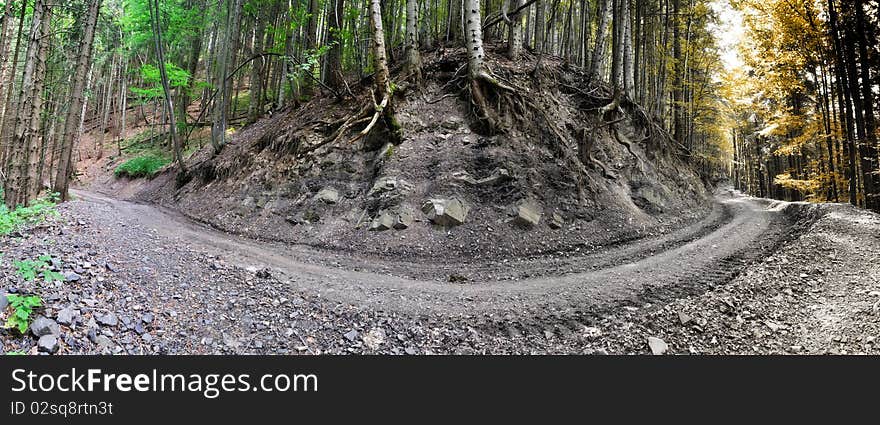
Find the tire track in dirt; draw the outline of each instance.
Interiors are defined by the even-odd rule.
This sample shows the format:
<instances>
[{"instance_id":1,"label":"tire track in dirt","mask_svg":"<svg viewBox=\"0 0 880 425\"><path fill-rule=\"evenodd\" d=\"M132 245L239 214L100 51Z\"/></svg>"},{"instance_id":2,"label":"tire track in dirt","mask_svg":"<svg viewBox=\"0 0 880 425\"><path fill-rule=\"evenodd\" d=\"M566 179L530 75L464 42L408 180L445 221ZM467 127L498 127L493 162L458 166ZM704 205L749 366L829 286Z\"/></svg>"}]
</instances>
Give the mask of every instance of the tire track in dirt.
<instances>
[{"instance_id":1,"label":"tire track in dirt","mask_svg":"<svg viewBox=\"0 0 880 425\"><path fill-rule=\"evenodd\" d=\"M334 267L339 258L307 247L258 242L241 237L229 235L194 222L173 211L153 206L116 200L88 192L75 192L83 201L109 204L136 224L203 251L219 254L242 266L267 265L294 289L312 292L332 300L387 311L416 314L432 313L465 318L480 313L482 318L476 327L504 334L578 334L595 319L596 315L609 308L666 300L701 291L727 282L753 261L774 248L788 233L793 219L769 207L766 201L730 193L718 194L716 212L703 223L662 238L618 246L607 251L568 259L597 269L591 271L561 274L537 259L510 267L545 267L549 275L527 279L459 284L398 277L385 274ZM558 264L558 259L551 259L548 265Z\"/></svg>"}]
</instances>

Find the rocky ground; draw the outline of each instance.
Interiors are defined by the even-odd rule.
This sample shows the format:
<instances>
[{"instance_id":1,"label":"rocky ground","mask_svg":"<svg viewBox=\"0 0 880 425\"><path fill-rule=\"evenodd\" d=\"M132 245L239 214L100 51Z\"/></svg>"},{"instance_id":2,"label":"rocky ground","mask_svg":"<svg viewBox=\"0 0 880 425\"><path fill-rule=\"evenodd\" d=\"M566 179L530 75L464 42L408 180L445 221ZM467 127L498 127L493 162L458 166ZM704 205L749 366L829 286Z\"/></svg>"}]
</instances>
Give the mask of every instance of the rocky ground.
<instances>
[{"instance_id":1,"label":"rocky ground","mask_svg":"<svg viewBox=\"0 0 880 425\"><path fill-rule=\"evenodd\" d=\"M880 217L848 206L758 203L768 215L797 216L785 222L783 232L757 256L736 255L737 263L723 262L731 270L707 281L701 268L692 278L697 285L682 279L613 296L589 308L569 308L578 298L573 291L559 293L556 306L541 303L539 314L528 295L505 297L506 309L469 309L479 295L501 284L489 284L472 296L467 290L442 302L463 306L459 309L398 309L372 298L340 297L338 291L323 291L321 284L358 287L371 284L358 280L346 281L333 263L302 266L301 279L282 270L244 261L213 242L157 228L110 203L79 200L60 205L60 217L0 240L0 291L41 295L46 303L26 336L8 328L0 334L0 351L36 354L206 354L249 353L272 354L436 354L527 353L618 354L861 353L878 354L876 338L880 337ZM13 261L36 258L44 253L53 256L52 266L67 277L65 282L24 281L14 273ZM664 252L609 270L682 259L665 254L699 243L680 240L680 248L659 246ZM410 292L383 291L382 299L410 297ZM566 285L566 268L546 280ZM458 289L461 284L433 282ZM470 281L467 288L480 288L482 284ZM710 235L699 238L720 245ZM419 303L432 304L428 296ZM374 271L375 282L384 283ZM318 280L309 285L296 282Z\"/></svg>"}]
</instances>

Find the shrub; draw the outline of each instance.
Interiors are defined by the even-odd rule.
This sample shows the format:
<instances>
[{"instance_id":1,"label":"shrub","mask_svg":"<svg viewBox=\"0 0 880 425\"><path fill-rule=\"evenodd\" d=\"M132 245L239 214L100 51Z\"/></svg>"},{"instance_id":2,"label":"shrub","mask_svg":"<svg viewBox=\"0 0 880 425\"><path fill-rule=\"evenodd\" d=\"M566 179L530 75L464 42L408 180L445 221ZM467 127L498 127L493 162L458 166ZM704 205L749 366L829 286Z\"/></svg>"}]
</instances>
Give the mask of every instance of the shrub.
<instances>
[{"instance_id":1,"label":"shrub","mask_svg":"<svg viewBox=\"0 0 880 425\"><path fill-rule=\"evenodd\" d=\"M118 177L126 176L131 178L152 177L162 168L170 162L168 159L153 155L143 155L129 160L118 166L115 171L115 175Z\"/></svg>"}]
</instances>

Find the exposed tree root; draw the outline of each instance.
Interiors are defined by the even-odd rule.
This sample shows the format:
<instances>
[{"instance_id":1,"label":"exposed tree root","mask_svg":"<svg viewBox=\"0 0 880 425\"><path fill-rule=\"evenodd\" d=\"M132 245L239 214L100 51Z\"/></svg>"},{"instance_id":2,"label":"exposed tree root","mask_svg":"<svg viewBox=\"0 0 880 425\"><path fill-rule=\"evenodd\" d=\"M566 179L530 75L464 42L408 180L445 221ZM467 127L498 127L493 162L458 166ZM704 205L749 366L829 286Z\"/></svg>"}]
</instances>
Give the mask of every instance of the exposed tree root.
<instances>
[{"instance_id":1,"label":"exposed tree root","mask_svg":"<svg viewBox=\"0 0 880 425\"><path fill-rule=\"evenodd\" d=\"M595 142L592 136L592 131L585 128L582 131L581 140L578 146L578 151L579 157L582 163L587 163L600 167L605 178L617 179L619 177L611 172L605 164L592 156L592 149Z\"/></svg>"}]
</instances>

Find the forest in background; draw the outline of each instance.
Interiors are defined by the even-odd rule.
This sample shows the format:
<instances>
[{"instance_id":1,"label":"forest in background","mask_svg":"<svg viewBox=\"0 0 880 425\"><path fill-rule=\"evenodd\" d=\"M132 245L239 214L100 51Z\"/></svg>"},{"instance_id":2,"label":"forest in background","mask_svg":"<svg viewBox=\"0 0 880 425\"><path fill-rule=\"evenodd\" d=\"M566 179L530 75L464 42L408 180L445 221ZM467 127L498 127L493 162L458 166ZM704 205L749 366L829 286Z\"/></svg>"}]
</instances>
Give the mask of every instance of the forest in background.
<instances>
[{"instance_id":1,"label":"forest in background","mask_svg":"<svg viewBox=\"0 0 880 425\"><path fill-rule=\"evenodd\" d=\"M395 133L394 90L403 81L392 81L390 69L404 69L407 80L416 84L424 78L419 52L440 49L467 49L467 91L477 120L496 131L491 94L518 91L492 73L484 63L484 47L517 61L525 50L541 56L556 56L592 76L584 93L606 85L615 95L597 114L607 116L626 102L639 105L651 122L669 132L668 142L707 177L731 177L738 187L752 194L777 198L842 201L878 209L880 186L876 126L878 58L876 1L734 0L729 3L743 14L748 37L741 44L745 67L736 70L724 69L715 32L720 16L709 0L116 0L50 1L4 1L0 38L1 180L7 206L25 205L51 191L65 198L75 171L77 144L83 132L98 130L95 153L110 146L121 151L127 126L143 126L151 132L143 139L164 149L182 177L187 173L187 154L202 146L201 129L210 148L219 153L233 132L265 115L306 105L315 96L330 96L344 102L372 90L373 100L339 125L334 142L351 133L358 139L379 125Z\"/></svg>"},{"instance_id":2,"label":"forest in background","mask_svg":"<svg viewBox=\"0 0 880 425\"><path fill-rule=\"evenodd\" d=\"M880 24L880 2L866 0L822 1L763 0L740 0L730 2L742 11L746 32L741 48L745 67L725 73L723 97L728 107L729 130L734 149L734 177L737 187L758 196L790 200L845 202L880 211L880 168L878 164L878 130L876 120L880 82L880 52L877 41Z\"/></svg>"}]
</instances>

